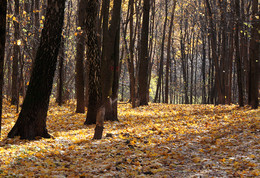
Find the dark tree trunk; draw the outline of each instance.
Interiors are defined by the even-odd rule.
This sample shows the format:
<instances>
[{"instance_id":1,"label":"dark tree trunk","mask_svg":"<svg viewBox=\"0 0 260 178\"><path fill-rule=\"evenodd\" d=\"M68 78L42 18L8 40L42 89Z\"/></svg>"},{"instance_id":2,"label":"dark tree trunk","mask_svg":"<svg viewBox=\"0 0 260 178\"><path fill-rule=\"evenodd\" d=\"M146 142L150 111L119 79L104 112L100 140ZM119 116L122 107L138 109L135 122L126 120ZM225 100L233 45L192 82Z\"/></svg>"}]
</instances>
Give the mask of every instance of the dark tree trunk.
<instances>
[{"instance_id":1,"label":"dark tree trunk","mask_svg":"<svg viewBox=\"0 0 260 178\"><path fill-rule=\"evenodd\" d=\"M188 65L186 60L185 45L186 28L186 24L185 27L185 33L183 36L183 32L182 21L181 19L180 31L181 35L180 33L181 39L180 38L181 54L181 65L183 76L183 80L184 84L183 84L185 100L185 104L188 104L189 103L188 94L188 80L187 69L187 65Z\"/></svg>"},{"instance_id":2,"label":"dark tree trunk","mask_svg":"<svg viewBox=\"0 0 260 178\"><path fill-rule=\"evenodd\" d=\"M14 42L13 57L12 75L12 93L11 104L13 105L17 105L18 103L18 73L19 49L18 41L19 39L19 4L19 0L15 0L15 14L16 20L12 21L14 22L15 33L14 31L14 38L15 44Z\"/></svg>"},{"instance_id":3,"label":"dark tree trunk","mask_svg":"<svg viewBox=\"0 0 260 178\"><path fill-rule=\"evenodd\" d=\"M134 46L133 29L133 24L134 6L134 0L130 0L129 2L130 18L129 16L130 26L130 42L129 51L130 53L128 59L129 76L130 80L130 98L132 105L133 108L137 107L136 106L136 97L135 82L135 78L134 61ZM128 29L124 30L127 31L127 30Z\"/></svg>"},{"instance_id":4,"label":"dark tree trunk","mask_svg":"<svg viewBox=\"0 0 260 178\"><path fill-rule=\"evenodd\" d=\"M148 79L149 73L148 75L149 69L148 71L150 61L148 51L148 46L149 26L149 22L150 4L150 0L144 0L143 9L143 18L141 34L141 52L139 73L138 75L139 81L138 79L139 85L139 97L140 101L139 105L148 105L149 97L148 99L149 93L149 83Z\"/></svg>"},{"instance_id":5,"label":"dark tree trunk","mask_svg":"<svg viewBox=\"0 0 260 178\"><path fill-rule=\"evenodd\" d=\"M116 33L116 37L115 41L114 50L115 55L114 58L114 69L112 90L112 117L114 120L112 121L119 121L118 119L117 104L118 98L119 80L119 61L119 57L120 39L120 28L118 28Z\"/></svg>"},{"instance_id":6,"label":"dark tree trunk","mask_svg":"<svg viewBox=\"0 0 260 178\"><path fill-rule=\"evenodd\" d=\"M253 109L257 109L259 105L259 101L258 97L259 93L258 89L259 77L259 70L260 68L259 63L260 65L259 58L259 46L260 36L259 32L260 26L260 20L256 18L258 14L258 18L260 15L258 5L258 0L253 0L252 5L252 25L253 27L251 33L250 48L250 52L249 56L250 60L249 71L249 84L248 99L248 103Z\"/></svg>"},{"instance_id":7,"label":"dark tree trunk","mask_svg":"<svg viewBox=\"0 0 260 178\"><path fill-rule=\"evenodd\" d=\"M63 24L64 16L65 0L48 0L48 4L45 23L43 29L39 47L37 52L32 74L25 98L24 100L22 109L16 122L14 126L8 135L9 139L19 135L21 139L28 139L30 140L35 139L38 137L50 138L46 126L46 120L49 103L50 96L52 88L54 74L56 67L58 53L61 40L61 35Z\"/></svg>"},{"instance_id":8,"label":"dark tree trunk","mask_svg":"<svg viewBox=\"0 0 260 178\"><path fill-rule=\"evenodd\" d=\"M3 82L4 74L3 70L5 54L5 48L6 30L6 22L7 4L7 0L2 0L0 3L0 10L1 8L0 15L0 141L1 139L1 138L2 114L3 89Z\"/></svg>"},{"instance_id":9,"label":"dark tree trunk","mask_svg":"<svg viewBox=\"0 0 260 178\"><path fill-rule=\"evenodd\" d=\"M89 62L89 95L88 110L86 120L84 124L88 125L97 123L96 122L98 109L100 108L101 104L102 97L101 84L101 66L100 47L98 43L97 31L97 27L98 9L99 6L97 1L95 0L87 0L85 12L86 12L86 19L88 20L84 20L84 30L86 33L87 38L86 41L86 49L87 59Z\"/></svg>"},{"instance_id":10,"label":"dark tree trunk","mask_svg":"<svg viewBox=\"0 0 260 178\"><path fill-rule=\"evenodd\" d=\"M225 97L223 91L223 87L221 84L221 77L219 63L217 53L217 43L216 34L216 30L214 26L213 19L212 8L211 10L210 4L208 0L205 0L208 15L210 30L211 45L212 51L212 57L214 62L215 70L215 86L214 88L216 89L218 96L218 104L225 104Z\"/></svg>"},{"instance_id":11,"label":"dark tree trunk","mask_svg":"<svg viewBox=\"0 0 260 178\"><path fill-rule=\"evenodd\" d=\"M118 51L120 50L115 50L116 46L117 32L120 27L121 2L121 0L117 0L119 1L114 1L113 8L112 12L113 11L111 19L109 29L107 26L107 17L106 13L104 13L103 26L103 30L104 30L103 34L104 38L103 38L102 59L102 76L101 74L102 80L102 98L103 102L107 97L111 98L112 96L114 82L118 82L119 81L114 81L114 70L116 70L115 66L116 60L118 60L116 56L120 54L115 54L120 52ZM114 118L113 112L117 112L113 110L112 105L113 101L110 106L106 108L105 112L105 120L109 120L114 121L118 120L118 118Z\"/></svg>"},{"instance_id":12,"label":"dark tree trunk","mask_svg":"<svg viewBox=\"0 0 260 178\"><path fill-rule=\"evenodd\" d=\"M85 44L84 46L85 40L84 34L81 28L78 32L77 35L77 44L76 63L76 80L75 84L77 104L76 109L76 113L84 113L85 111L85 106L84 87L84 60ZM78 26L82 28L84 23L85 18L85 2L84 0L80 0L80 2L78 8Z\"/></svg>"},{"instance_id":13,"label":"dark tree trunk","mask_svg":"<svg viewBox=\"0 0 260 178\"><path fill-rule=\"evenodd\" d=\"M240 29L240 0L235 0L235 4L236 18L236 25L235 38L236 58L235 58L237 66L237 82L238 86L239 102L239 106L242 107L244 106L243 97L243 91L242 74L241 56L240 53L239 37Z\"/></svg>"},{"instance_id":14,"label":"dark tree trunk","mask_svg":"<svg viewBox=\"0 0 260 178\"><path fill-rule=\"evenodd\" d=\"M59 56L58 71L58 78L57 93L57 97L56 101L60 107L61 105L62 107L62 105L65 100L63 99L65 99L63 95L64 95L63 89L64 85L64 59L65 55L64 46L65 40L66 39L62 38L59 52Z\"/></svg>"},{"instance_id":15,"label":"dark tree trunk","mask_svg":"<svg viewBox=\"0 0 260 178\"><path fill-rule=\"evenodd\" d=\"M202 84L203 82L202 87L202 104L206 104L206 40L204 34L204 33L201 34L202 38L202 64L201 70L202 76Z\"/></svg>"}]
</instances>

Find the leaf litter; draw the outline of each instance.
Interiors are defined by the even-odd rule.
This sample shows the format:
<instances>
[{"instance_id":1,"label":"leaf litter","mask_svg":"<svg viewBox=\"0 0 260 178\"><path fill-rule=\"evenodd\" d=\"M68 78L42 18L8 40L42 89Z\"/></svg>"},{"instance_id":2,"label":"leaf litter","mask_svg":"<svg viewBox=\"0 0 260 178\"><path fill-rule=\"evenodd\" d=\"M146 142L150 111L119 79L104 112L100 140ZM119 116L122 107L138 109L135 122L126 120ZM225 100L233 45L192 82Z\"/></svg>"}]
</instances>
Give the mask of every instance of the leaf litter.
<instances>
[{"instance_id":1,"label":"leaf litter","mask_svg":"<svg viewBox=\"0 0 260 178\"><path fill-rule=\"evenodd\" d=\"M120 177L256 177L260 176L260 114L259 109L251 111L248 107L240 108L236 105L185 105L151 104L137 108L131 108L130 104L118 104L118 115L120 122L106 122L102 140L92 140L95 125L87 126L83 125L86 114L75 114L75 102L72 101L61 107L52 101L48 112L47 127L50 134L55 137L51 139L41 139L33 141L21 140L17 137L13 139L6 138L17 118L16 108L5 102L3 108L2 139L0 143L0 177Z\"/></svg>"}]
</instances>

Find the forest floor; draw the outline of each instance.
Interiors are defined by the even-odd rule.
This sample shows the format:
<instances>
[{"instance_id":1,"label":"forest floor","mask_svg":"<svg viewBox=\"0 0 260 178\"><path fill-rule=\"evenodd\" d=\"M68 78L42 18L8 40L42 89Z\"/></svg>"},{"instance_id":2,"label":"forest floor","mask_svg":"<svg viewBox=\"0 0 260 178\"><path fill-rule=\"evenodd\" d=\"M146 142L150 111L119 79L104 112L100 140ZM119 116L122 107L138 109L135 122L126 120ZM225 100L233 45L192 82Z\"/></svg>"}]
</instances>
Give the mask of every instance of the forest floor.
<instances>
[{"instance_id":1,"label":"forest floor","mask_svg":"<svg viewBox=\"0 0 260 178\"><path fill-rule=\"evenodd\" d=\"M0 177L108 177L260 177L260 109L251 110L247 107L240 108L236 105L226 106L200 105L180 105L152 104L148 106L132 109L129 104L119 104L118 110L120 122L105 122L104 137L100 140L92 140L95 126L83 126L86 114L75 114L75 102L70 102L60 108L52 102L49 109L47 124L49 133L53 135L54 139L41 139L33 141L19 140L19 138L7 139L7 135L17 119L16 108L5 102L4 106L2 126L2 139L0 143Z\"/></svg>"}]
</instances>

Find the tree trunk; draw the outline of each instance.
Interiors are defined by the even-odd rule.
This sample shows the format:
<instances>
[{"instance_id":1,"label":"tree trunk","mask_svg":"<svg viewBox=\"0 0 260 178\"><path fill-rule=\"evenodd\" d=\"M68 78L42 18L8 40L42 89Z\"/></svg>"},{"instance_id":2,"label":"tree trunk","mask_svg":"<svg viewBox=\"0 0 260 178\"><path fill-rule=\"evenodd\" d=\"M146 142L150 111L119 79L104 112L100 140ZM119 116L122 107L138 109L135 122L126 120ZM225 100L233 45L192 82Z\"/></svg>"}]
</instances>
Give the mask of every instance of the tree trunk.
<instances>
[{"instance_id":1,"label":"tree trunk","mask_svg":"<svg viewBox=\"0 0 260 178\"><path fill-rule=\"evenodd\" d=\"M18 103L18 73L19 49L18 41L19 39L19 0L15 0L15 16L16 20L12 21L14 22L15 33L14 31L14 41L13 58L12 75L12 93L11 104L13 105L17 105Z\"/></svg>"},{"instance_id":2,"label":"tree trunk","mask_svg":"<svg viewBox=\"0 0 260 178\"><path fill-rule=\"evenodd\" d=\"M206 40L204 34L205 32L201 34L202 38L202 64L201 70L202 76L202 84L203 82L202 87L202 104L206 104Z\"/></svg>"},{"instance_id":3,"label":"tree trunk","mask_svg":"<svg viewBox=\"0 0 260 178\"><path fill-rule=\"evenodd\" d=\"M243 97L243 91L242 74L241 58L240 51L239 39L240 27L240 0L235 0L235 4L236 18L236 25L235 38L236 58L235 58L237 66L237 82L238 86L239 102L239 106L242 107L244 106Z\"/></svg>"},{"instance_id":4,"label":"tree trunk","mask_svg":"<svg viewBox=\"0 0 260 178\"><path fill-rule=\"evenodd\" d=\"M168 100L169 92L169 78L170 62L170 57L171 59L170 54L171 54L170 49L171 49L172 33L173 24L175 9L177 0L175 0L173 5L171 18L170 23L168 38L167 50L167 54L166 71L165 88L165 103L166 103L170 102L168 101L169 99Z\"/></svg>"},{"instance_id":5,"label":"tree trunk","mask_svg":"<svg viewBox=\"0 0 260 178\"><path fill-rule=\"evenodd\" d=\"M7 0L4 0L0 2L0 10L1 8L0 15L0 141L1 139L2 117L2 112L3 94L3 84L4 73L3 69L4 65L5 52L5 48L6 30L6 23L7 5Z\"/></svg>"},{"instance_id":6,"label":"tree trunk","mask_svg":"<svg viewBox=\"0 0 260 178\"><path fill-rule=\"evenodd\" d=\"M56 67L58 53L61 40L61 35L63 24L64 16L65 0L48 0L48 4L47 9L46 18L43 29L39 47L37 52L35 61L30 81L20 114L14 126L8 135L9 139L19 135L21 139L28 139L30 140L35 139L38 137L50 138L46 126L46 120L49 103L50 96L52 88L53 80Z\"/></svg>"},{"instance_id":7,"label":"tree trunk","mask_svg":"<svg viewBox=\"0 0 260 178\"><path fill-rule=\"evenodd\" d=\"M260 37L259 33L260 25L260 20L256 18L260 16L258 5L258 0L253 0L252 5L252 27L250 43L250 52L249 56L250 60L249 62L250 62L249 68L250 66L249 73L249 84L248 99L248 103L253 109L257 109L259 105L259 101L258 97L259 93L258 91L259 75L259 70L260 68L259 63L260 65L259 58L259 45Z\"/></svg>"},{"instance_id":8,"label":"tree trunk","mask_svg":"<svg viewBox=\"0 0 260 178\"><path fill-rule=\"evenodd\" d=\"M144 0L143 9L143 19L141 33L141 47L140 62L140 66L138 76L138 81L139 89L138 94L139 92L139 98L140 102L139 104L140 106L144 105L148 105L149 97L148 99L149 93L149 82L148 78L149 74L149 69L148 71L150 61L148 51L148 46L149 26L149 22L150 4L150 0Z\"/></svg>"},{"instance_id":9,"label":"tree trunk","mask_svg":"<svg viewBox=\"0 0 260 178\"><path fill-rule=\"evenodd\" d=\"M102 84L102 98L103 102L106 98L111 98L113 93L112 94L114 82L118 82L114 80L114 73L116 60L118 60L116 56L120 54L115 54L120 51L119 50L115 50L116 46L117 32L119 30L120 26L121 3L121 0L117 0L119 1L114 1L113 8L112 12L113 11L111 19L109 29L107 26L107 18L108 14L104 13L103 26L103 30L104 30L103 34L104 38L103 38L102 59L102 72L101 76ZM106 108L105 112L105 120L109 120L114 121L118 120L118 118L114 118L113 112L117 112L116 111L109 110L112 108L112 104L110 107Z\"/></svg>"},{"instance_id":10,"label":"tree trunk","mask_svg":"<svg viewBox=\"0 0 260 178\"><path fill-rule=\"evenodd\" d=\"M165 0L165 16L166 16L165 18L163 31L162 42L161 51L161 55L159 69L159 74L157 84L156 93L155 97L154 102L158 102L158 98L160 102L160 96L159 92L162 88L163 71L164 57L164 45L166 29L167 21L168 8L168 4L167 0ZM164 98L163 99L164 101Z\"/></svg>"},{"instance_id":11,"label":"tree trunk","mask_svg":"<svg viewBox=\"0 0 260 178\"><path fill-rule=\"evenodd\" d=\"M89 62L89 98L87 115L85 123L84 122L85 125L96 124L97 114L98 111L101 106L102 95L101 86L101 66L100 47L98 43L97 30L97 26L98 10L99 4L98 6L98 1L94 0L87 0L86 5L85 11L86 13L86 19L89 19L84 21L84 30L86 33L87 38L86 41L86 49L87 59Z\"/></svg>"},{"instance_id":12,"label":"tree trunk","mask_svg":"<svg viewBox=\"0 0 260 178\"><path fill-rule=\"evenodd\" d=\"M77 44L76 63L76 75L75 84L77 104L76 109L76 113L84 113L85 111L85 106L84 87L84 60L85 44L84 46L85 40L84 34L82 30L83 29L79 29L77 35ZM80 2L78 6L78 26L82 28L84 23L85 18L86 20L85 13L85 2L84 0L80 0Z\"/></svg>"},{"instance_id":13,"label":"tree trunk","mask_svg":"<svg viewBox=\"0 0 260 178\"><path fill-rule=\"evenodd\" d=\"M63 89L64 85L64 63L65 51L64 46L65 40L66 39L62 38L60 47L59 51L59 55L58 72L58 78L57 93L57 97L56 101L60 107L61 105L62 107L62 105L65 100L63 99L65 99L63 95L64 95Z\"/></svg>"},{"instance_id":14,"label":"tree trunk","mask_svg":"<svg viewBox=\"0 0 260 178\"><path fill-rule=\"evenodd\" d=\"M133 29L133 24L134 6L134 0L130 0L129 2L130 14L129 21L130 19L130 47L129 45L130 58L128 57L129 74L130 80L130 91L132 107L135 108L136 106L136 97L135 82L135 78L134 61L134 46Z\"/></svg>"},{"instance_id":15,"label":"tree trunk","mask_svg":"<svg viewBox=\"0 0 260 178\"><path fill-rule=\"evenodd\" d=\"M215 70L215 87L217 91L218 97L218 104L225 104L225 99L223 91L223 87L221 84L221 79L219 63L217 53L217 46L216 31L214 27L213 18L213 16L211 8L208 0L205 0L206 5L209 18L210 34L211 39L212 57L214 62Z\"/></svg>"}]
</instances>

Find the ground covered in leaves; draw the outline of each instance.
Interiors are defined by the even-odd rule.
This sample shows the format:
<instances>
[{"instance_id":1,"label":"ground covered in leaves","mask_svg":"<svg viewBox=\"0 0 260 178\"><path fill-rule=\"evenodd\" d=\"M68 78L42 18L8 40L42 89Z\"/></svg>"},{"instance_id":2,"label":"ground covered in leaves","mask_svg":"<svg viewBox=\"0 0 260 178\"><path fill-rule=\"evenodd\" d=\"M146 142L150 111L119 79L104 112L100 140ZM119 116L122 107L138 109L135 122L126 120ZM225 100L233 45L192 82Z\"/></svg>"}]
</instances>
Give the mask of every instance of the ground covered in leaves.
<instances>
[{"instance_id":1,"label":"ground covered in leaves","mask_svg":"<svg viewBox=\"0 0 260 178\"><path fill-rule=\"evenodd\" d=\"M5 138L17 119L16 109L5 102L3 114L3 128L2 139L0 143L0 177L101 177L186 177L258 177L260 173L260 110L251 110L247 107L239 109L236 105L226 106L200 105L180 105L150 104L149 106L132 109L129 104L119 104L118 112L120 122L105 122L104 138L100 140L92 140L95 125L84 127L85 114L75 114L75 103L72 102L60 107L52 103L49 110L47 124L49 132L56 138L50 139L42 139L34 141L19 140L19 138L7 139Z\"/></svg>"}]
</instances>

